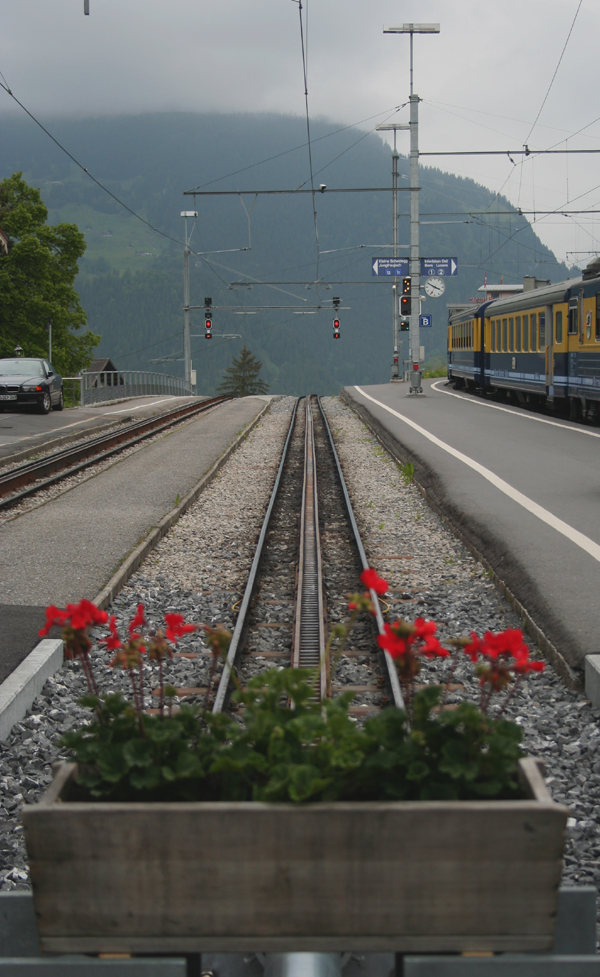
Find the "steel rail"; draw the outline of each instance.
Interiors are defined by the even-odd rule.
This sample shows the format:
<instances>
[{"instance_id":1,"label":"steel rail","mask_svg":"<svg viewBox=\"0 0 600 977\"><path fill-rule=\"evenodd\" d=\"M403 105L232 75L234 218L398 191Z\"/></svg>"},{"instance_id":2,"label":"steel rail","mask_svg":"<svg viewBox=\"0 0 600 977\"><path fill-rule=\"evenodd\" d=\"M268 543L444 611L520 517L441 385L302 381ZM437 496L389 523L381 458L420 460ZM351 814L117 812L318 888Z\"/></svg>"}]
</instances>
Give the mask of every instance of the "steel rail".
<instances>
[{"instance_id":1,"label":"steel rail","mask_svg":"<svg viewBox=\"0 0 600 977\"><path fill-rule=\"evenodd\" d=\"M0 476L0 509L6 509L38 491L47 487L123 450L140 442L152 435L167 429L185 418L203 413L232 398L219 397L192 404L187 404L149 419L138 421L116 432L89 439L75 447L64 449L45 459L23 465Z\"/></svg>"},{"instance_id":2,"label":"steel rail","mask_svg":"<svg viewBox=\"0 0 600 977\"><path fill-rule=\"evenodd\" d=\"M322 559L318 519L318 490L315 445L311 398L306 396L305 403L306 420L305 427L305 454L300 536L299 561L293 635L292 662L294 667L312 669L319 672L314 691L322 701L328 694L328 669L325 660L325 621L323 595Z\"/></svg>"},{"instance_id":3,"label":"steel rail","mask_svg":"<svg viewBox=\"0 0 600 977\"><path fill-rule=\"evenodd\" d=\"M226 701L231 676L241 643L242 638L245 633L250 605L256 583L257 574L272 513L277 497L297 414L298 401L296 401L292 415L278 470L256 548L236 622L216 694L212 711L214 714L222 712Z\"/></svg>"},{"instance_id":4,"label":"steel rail","mask_svg":"<svg viewBox=\"0 0 600 977\"><path fill-rule=\"evenodd\" d=\"M369 565L353 510L345 479L325 412L319 396L318 402L322 417L328 436L344 497L348 516L363 569L368 569ZM388 652L384 650L384 654L388 678L395 706L405 711L405 706L398 676L393 660ZM378 595L372 588L370 594L374 609L379 635L384 634L384 622Z\"/></svg>"}]
</instances>

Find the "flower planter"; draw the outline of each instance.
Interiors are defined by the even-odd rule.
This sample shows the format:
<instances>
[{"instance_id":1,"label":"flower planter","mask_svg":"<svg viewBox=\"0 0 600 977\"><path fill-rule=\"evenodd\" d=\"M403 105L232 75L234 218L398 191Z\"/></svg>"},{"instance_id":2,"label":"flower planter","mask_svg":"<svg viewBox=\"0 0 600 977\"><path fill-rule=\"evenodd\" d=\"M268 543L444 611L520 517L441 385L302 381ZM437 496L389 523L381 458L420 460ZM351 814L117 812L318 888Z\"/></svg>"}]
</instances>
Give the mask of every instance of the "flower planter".
<instances>
[{"instance_id":1,"label":"flower planter","mask_svg":"<svg viewBox=\"0 0 600 977\"><path fill-rule=\"evenodd\" d=\"M40 804L24 807L23 819L42 949L55 952L290 951L385 951L544 950L551 949L568 809L553 802L533 759L520 761L527 801L371 802L300 805L249 803L88 803L65 800L76 765L63 764Z\"/></svg>"}]
</instances>

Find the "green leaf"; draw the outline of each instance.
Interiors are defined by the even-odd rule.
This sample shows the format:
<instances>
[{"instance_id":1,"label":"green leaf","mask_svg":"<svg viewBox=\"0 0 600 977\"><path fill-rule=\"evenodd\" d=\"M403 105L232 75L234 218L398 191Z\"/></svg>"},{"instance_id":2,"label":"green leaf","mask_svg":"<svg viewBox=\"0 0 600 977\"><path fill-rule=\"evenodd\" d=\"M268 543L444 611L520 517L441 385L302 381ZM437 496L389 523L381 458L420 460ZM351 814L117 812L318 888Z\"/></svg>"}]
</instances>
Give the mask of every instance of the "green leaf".
<instances>
[{"instance_id":1,"label":"green leaf","mask_svg":"<svg viewBox=\"0 0 600 977\"><path fill-rule=\"evenodd\" d=\"M125 758L122 745L118 744L105 744L101 748L98 754L97 761L97 767L103 778L111 783L117 783L128 773L129 765Z\"/></svg>"},{"instance_id":2,"label":"green leaf","mask_svg":"<svg viewBox=\"0 0 600 977\"><path fill-rule=\"evenodd\" d=\"M153 790L160 786L161 780L161 770L155 766L142 769L135 769L131 771L129 778L131 785L138 790Z\"/></svg>"},{"instance_id":3,"label":"green leaf","mask_svg":"<svg viewBox=\"0 0 600 977\"><path fill-rule=\"evenodd\" d=\"M130 767L147 767L153 762L153 754L152 743L145 739L141 739L131 740L124 745L123 750L124 757Z\"/></svg>"}]
</instances>

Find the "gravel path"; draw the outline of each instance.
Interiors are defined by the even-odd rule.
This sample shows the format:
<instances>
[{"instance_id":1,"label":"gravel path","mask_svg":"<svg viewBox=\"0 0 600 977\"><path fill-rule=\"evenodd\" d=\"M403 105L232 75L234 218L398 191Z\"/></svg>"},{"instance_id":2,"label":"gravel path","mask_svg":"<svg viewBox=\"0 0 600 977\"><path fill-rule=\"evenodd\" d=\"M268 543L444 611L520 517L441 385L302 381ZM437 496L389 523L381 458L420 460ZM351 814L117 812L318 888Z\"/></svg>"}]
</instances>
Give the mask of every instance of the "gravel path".
<instances>
[{"instance_id":1,"label":"gravel path","mask_svg":"<svg viewBox=\"0 0 600 977\"><path fill-rule=\"evenodd\" d=\"M497 591L484 570L434 514L354 413L337 399L327 398L325 404L369 559L390 584L390 621L395 616L431 618L439 622L441 637L521 626L519 620ZM289 422L293 398L283 398L273 403L271 409L197 502L165 538L116 599L112 610L121 622L127 622L138 601L145 602L150 622L159 624L165 611L180 611L190 620L232 626L234 604L239 600ZM548 783L555 799L568 805L572 813L565 859L564 882L599 885L600 819L595 805L600 794L600 715L582 695L566 689L548 665L544 673L524 682L509 706L509 715L523 727L526 751L545 760ZM50 763L61 754L55 743L60 732L78 723L85 713L74 702L84 689L78 666L69 664L47 683L30 716L15 727L8 742L0 744L0 842L0 889L29 887L18 813L22 800L35 801L51 778ZM205 687L208 657L201 635L190 635L178 648L194 657L178 658L168 679L178 686L200 689ZM454 697L478 695L469 664L457 670ZM124 679L103 666L102 685L117 689ZM432 682L443 676L436 663L426 663L425 673ZM150 690L154 679L149 669L147 686Z\"/></svg>"}]
</instances>

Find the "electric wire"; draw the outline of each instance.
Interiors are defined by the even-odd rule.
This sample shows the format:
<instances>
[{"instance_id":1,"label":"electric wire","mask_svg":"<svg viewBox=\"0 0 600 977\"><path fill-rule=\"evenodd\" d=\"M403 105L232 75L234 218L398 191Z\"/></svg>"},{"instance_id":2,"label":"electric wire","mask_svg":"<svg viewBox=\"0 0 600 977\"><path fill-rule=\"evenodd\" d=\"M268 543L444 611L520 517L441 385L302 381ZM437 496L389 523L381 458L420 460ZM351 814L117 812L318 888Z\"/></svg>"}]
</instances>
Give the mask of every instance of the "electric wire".
<instances>
[{"instance_id":1,"label":"electric wire","mask_svg":"<svg viewBox=\"0 0 600 977\"><path fill-rule=\"evenodd\" d=\"M579 0L579 2L564 45L553 75L537 115L525 140L526 145L539 119L553 85L567 47L579 13L583 0Z\"/></svg>"},{"instance_id":2,"label":"electric wire","mask_svg":"<svg viewBox=\"0 0 600 977\"><path fill-rule=\"evenodd\" d=\"M167 234L154 226L120 199L110 190L89 172L88 168L78 161L26 107L14 94L8 86L0 82L0 87L5 90L8 94L33 121L55 144L61 151L65 153L78 168L83 172L102 190L106 193L117 203L130 213L134 217L143 223L153 231L174 243L181 245L183 242Z\"/></svg>"},{"instance_id":3,"label":"electric wire","mask_svg":"<svg viewBox=\"0 0 600 977\"><path fill-rule=\"evenodd\" d=\"M307 144L303 143L264 159L248 165L224 175L213 179L193 188L193 190L200 190L215 183L223 180L292 153L306 148ZM313 137L312 142L313 145L328 138L378 118L383 115L390 117L402 109L407 103L384 110L357 122L337 129L318 137Z\"/></svg>"},{"instance_id":4,"label":"electric wire","mask_svg":"<svg viewBox=\"0 0 600 977\"><path fill-rule=\"evenodd\" d=\"M302 15L302 0L297 0L298 6L301 49L304 85L305 112L306 116L308 159L309 160L310 178L312 197L313 216L316 250L316 280L319 276L319 245L316 202L313 171L311 137L310 130L310 120L308 98L307 69L304 34ZM306 18L308 22L308 0L306 0Z\"/></svg>"}]
</instances>

